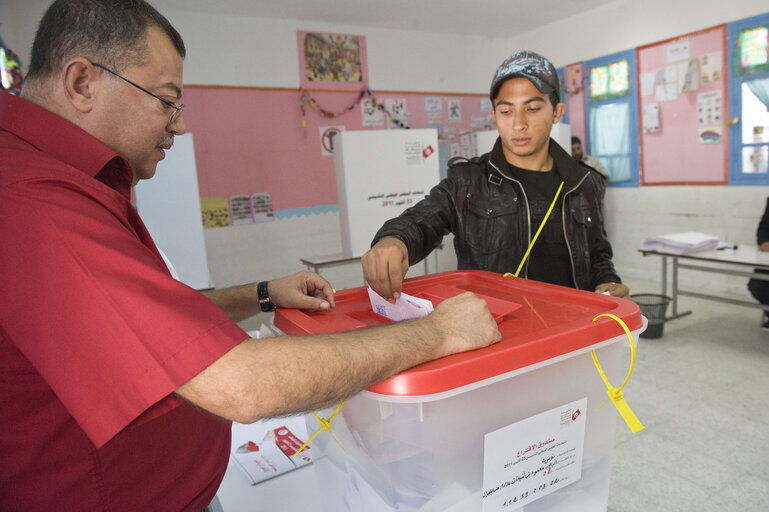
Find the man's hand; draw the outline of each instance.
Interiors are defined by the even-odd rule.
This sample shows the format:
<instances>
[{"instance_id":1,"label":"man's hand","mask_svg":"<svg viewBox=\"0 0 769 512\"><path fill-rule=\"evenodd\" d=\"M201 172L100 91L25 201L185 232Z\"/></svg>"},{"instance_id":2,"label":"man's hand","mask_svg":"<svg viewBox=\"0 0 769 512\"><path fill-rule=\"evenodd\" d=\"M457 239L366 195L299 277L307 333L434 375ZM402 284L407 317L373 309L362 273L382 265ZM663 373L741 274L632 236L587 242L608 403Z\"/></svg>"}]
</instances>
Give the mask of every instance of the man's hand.
<instances>
[{"instance_id":1,"label":"man's hand","mask_svg":"<svg viewBox=\"0 0 769 512\"><path fill-rule=\"evenodd\" d=\"M619 297L629 299L629 289L626 285L619 283L602 283L597 286L595 290L596 292L601 293L608 291L610 295Z\"/></svg>"},{"instance_id":2,"label":"man's hand","mask_svg":"<svg viewBox=\"0 0 769 512\"><path fill-rule=\"evenodd\" d=\"M769 252L769 241L761 243L758 247L759 251L765 252Z\"/></svg>"},{"instance_id":3,"label":"man's hand","mask_svg":"<svg viewBox=\"0 0 769 512\"><path fill-rule=\"evenodd\" d=\"M280 307L301 309L306 311L327 310L333 308L334 304L333 290L329 282L320 276L308 270L304 270L297 273L268 282L268 292L271 302L275 305Z\"/></svg>"},{"instance_id":4,"label":"man's hand","mask_svg":"<svg viewBox=\"0 0 769 512\"><path fill-rule=\"evenodd\" d=\"M501 340L502 336L495 321L489 312L486 302L468 291L443 301L424 319L432 323L432 328L441 333L443 341L439 348L440 357L464 351L486 347Z\"/></svg>"},{"instance_id":5,"label":"man's hand","mask_svg":"<svg viewBox=\"0 0 769 512\"><path fill-rule=\"evenodd\" d=\"M391 303L395 303L400 296L402 289L402 282L409 268L409 259L407 247L400 239L389 237L385 237L380 240L368 251L362 256L361 260L365 279L374 291Z\"/></svg>"}]
</instances>

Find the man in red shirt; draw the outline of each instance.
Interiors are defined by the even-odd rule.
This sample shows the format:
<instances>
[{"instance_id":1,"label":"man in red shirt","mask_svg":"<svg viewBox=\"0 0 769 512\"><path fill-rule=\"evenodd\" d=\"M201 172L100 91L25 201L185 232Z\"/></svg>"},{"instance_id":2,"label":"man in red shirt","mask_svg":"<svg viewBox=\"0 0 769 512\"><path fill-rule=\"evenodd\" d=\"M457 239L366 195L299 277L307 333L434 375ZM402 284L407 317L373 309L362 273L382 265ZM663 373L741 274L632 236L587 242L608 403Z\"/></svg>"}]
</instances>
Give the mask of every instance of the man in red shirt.
<instances>
[{"instance_id":1,"label":"man in red shirt","mask_svg":"<svg viewBox=\"0 0 769 512\"><path fill-rule=\"evenodd\" d=\"M252 340L234 323L274 305L314 310L334 307L330 283L307 271L273 281L202 294L174 280L130 201L130 187L153 176L158 162L186 127L181 106L184 45L178 33L163 16L142 0L56 0L45 13L37 33L22 99L0 92L0 416L0 506L1 510L114 511L200 511L211 501L226 470L230 441L230 421L252 422L261 418L304 411L333 404L384 378L431 359L489 345L501 336L483 301L469 293L443 302L425 319L379 328L298 338Z\"/></svg>"}]
</instances>

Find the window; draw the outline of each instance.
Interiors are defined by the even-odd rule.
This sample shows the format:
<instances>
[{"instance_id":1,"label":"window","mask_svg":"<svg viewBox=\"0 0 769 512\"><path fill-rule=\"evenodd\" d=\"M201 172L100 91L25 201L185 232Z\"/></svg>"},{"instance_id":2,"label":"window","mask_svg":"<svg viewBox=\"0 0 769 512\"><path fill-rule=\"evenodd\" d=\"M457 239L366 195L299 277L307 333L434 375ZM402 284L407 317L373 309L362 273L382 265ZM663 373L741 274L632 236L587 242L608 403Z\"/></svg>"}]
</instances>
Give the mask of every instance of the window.
<instances>
[{"instance_id":1,"label":"window","mask_svg":"<svg viewBox=\"0 0 769 512\"><path fill-rule=\"evenodd\" d=\"M730 153L729 157L730 183L764 185L769 184L769 15L762 15L729 24L728 28L730 96Z\"/></svg>"},{"instance_id":2,"label":"window","mask_svg":"<svg viewBox=\"0 0 769 512\"><path fill-rule=\"evenodd\" d=\"M585 62L585 67L588 71L588 82L586 99L587 121L587 154L599 159L609 172L610 186L635 186L639 185L638 122L637 91L634 90L635 76L635 52L631 51Z\"/></svg>"}]
</instances>

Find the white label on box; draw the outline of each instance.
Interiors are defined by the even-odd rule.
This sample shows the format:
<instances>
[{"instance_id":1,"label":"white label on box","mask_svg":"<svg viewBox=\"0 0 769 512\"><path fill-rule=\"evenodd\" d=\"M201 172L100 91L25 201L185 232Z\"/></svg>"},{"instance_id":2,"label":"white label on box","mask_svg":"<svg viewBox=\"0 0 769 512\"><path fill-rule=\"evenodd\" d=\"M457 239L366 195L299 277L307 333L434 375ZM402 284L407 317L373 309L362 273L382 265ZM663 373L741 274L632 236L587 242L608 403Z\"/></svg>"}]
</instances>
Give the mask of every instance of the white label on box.
<instances>
[{"instance_id":1,"label":"white label on box","mask_svg":"<svg viewBox=\"0 0 769 512\"><path fill-rule=\"evenodd\" d=\"M484 467L482 501L482 512L508 512L519 508L556 490L580 480L584 440L587 397L526 419L485 435L484 444Z\"/></svg>"}]
</instances>

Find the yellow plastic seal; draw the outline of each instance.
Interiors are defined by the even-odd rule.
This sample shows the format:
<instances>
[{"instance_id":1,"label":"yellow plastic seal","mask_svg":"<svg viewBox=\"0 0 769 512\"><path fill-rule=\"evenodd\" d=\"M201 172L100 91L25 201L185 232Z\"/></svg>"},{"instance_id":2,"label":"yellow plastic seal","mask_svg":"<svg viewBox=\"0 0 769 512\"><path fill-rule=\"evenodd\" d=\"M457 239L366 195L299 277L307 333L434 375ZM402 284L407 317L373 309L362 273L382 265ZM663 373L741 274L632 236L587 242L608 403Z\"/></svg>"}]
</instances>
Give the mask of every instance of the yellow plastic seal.
<instances>
[{"instance_id":1,"label":"yellow plastic seal","mask_svg":"<svg viewBox=\"0 0 769 512\"><path fill-rule=\"evenodd\" d=\"M323 418L313 411L312 413L321 426L291 457L293 458L303 450L322 430L326 430L331 437L340 447L343 451L349 455L349 453L333 435L330 430L331 426L331 422L335 416L339 413L345 401L342 401L337 407L328 419Z\"/></svg>"},{"instance_id":2,"label":"yellow plastic seal","mask_svg":"<svg viewBox=\"0 0 769 512\"><path fill-rule=\"evenodd\" d=\"M597 410L604 406L610 399L633 433L636 433L644 429L640 421L636 416L623 397L622 390L629 380L634 369L636 353L634 341L631 332L625 323L619 318L613 314L605 313L596 316L593 320L593 323L602 317L611 318L620 324L624 330L630 342L631 350L631 358L630 367L626 377L622 384L618 387L612 386L605 374L598 360L594 350L591 350L591 355L594 363L602 379L607 387L607 393L609 398L596 409Z\"/></svg>"}]
</instances>

